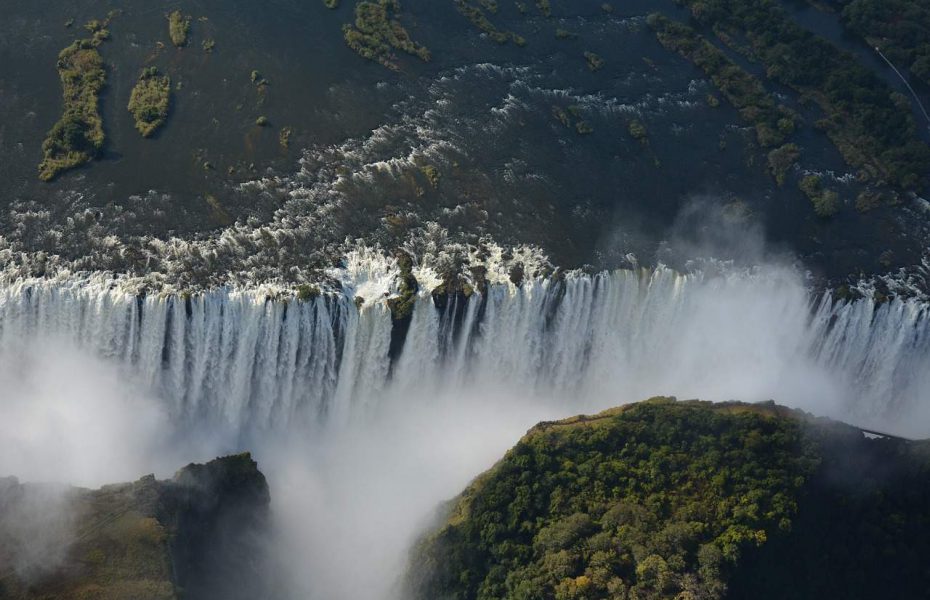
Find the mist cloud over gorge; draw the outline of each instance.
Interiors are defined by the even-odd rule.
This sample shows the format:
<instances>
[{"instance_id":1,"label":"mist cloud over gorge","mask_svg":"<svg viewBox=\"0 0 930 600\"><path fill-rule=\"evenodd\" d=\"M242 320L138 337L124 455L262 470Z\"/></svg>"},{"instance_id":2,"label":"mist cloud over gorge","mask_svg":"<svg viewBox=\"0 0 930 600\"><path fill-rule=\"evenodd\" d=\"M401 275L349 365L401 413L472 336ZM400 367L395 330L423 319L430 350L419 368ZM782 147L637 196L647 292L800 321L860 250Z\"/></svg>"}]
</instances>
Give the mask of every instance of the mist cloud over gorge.
<instances>
[{"instance_id":1,"label":"mist cloud over gorge","mask_svg":"<svg viewBox=\"0 0 930 600\"><path fill-rule=\"evenodd\" d=\"M223 406L207 406L196 422L180 419L166 390L147 389L128 365L100 359L72 338L3 337L0 361L0 472L28 481L61 481L90 486L135 479L151 471L164 478L183 464L234 451L252 450L271 487L274 527L271 549L279 597L316 600L391 599L407 558L409 546L442 504L492 463L536 422L597 410L659 394L714 400L774 400L815 412L918 436L930 434L930 367L927 356L870 356L875 381L858 379L842 360L813 360L808 352L822 342L809 321L816 304L804 276L784 261L770 259L757 233L751 232L732 246L769 264L747 268L722 263L713 275L682 277L669 271L626 273L609 277L596 298L587 280L570 281L563 299L564 312L549 324L557 333L546 332L541 288L499 289L480 326L473 354L451 355L446 365L436 363L437 346L426 342L439 331L429 296L419 299L412 327L437 327L412 332L391 380L333 400L347 406L329 406L331 417L259 425ZM883 377L893 377L910 374L888 399L868 387ZM355 363L354 370L387 373L386 357L369 352L360 354L379 364ZM391 322L374 320L368 343L383 338ZM894 336L909 332L880 331L883 351L896 347ZM254 390L249 403L273 406L276 399ZM831 341L838 353L859 342L848 337ZM702 237L668 236L694 250ZM23 556L45 557L39 544Z\"/></svg>"}]
</instances>

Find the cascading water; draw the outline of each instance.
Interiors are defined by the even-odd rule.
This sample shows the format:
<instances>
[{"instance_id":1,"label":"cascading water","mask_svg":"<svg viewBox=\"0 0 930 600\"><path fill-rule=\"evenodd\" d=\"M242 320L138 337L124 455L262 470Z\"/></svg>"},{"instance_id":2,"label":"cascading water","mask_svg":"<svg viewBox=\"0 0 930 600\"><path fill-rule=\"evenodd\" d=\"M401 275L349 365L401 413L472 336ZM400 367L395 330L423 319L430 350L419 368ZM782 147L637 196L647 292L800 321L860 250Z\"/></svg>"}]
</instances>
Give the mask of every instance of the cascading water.
<instances>
[{"instance_id":1,"label":"cascading water","mask_svg":"<svg viewBox=\"0 0 930 600\"><path fill-rule=\"evenodd\" d=\"M930 436L930 306L917 300L835 302L813 296L795 271L773 267L711 275L681 274L665 268L524 280L520 287L510 283L505 269L489 269L489 284L482 294L430 297L440 280L426 267L414 270L422 290L408 324L395 323L385 301L397 276L397 265L371 254L356 253L336 275L345 293L298 300L276 290L216 290L196 295L137 295L126 283L104 277L19 280L0 286L0 473L28 473L96 485L153 470L166 475L183 460L205 460L230 451L253 450L271 485L275 526L274 561L282 570L274 597L317 600L398 600L392 586L404 570L410 545L442 501L453 496L537 422L592 411L658 394L719 400L775 400L878 429L914 436ZM403 346L391 343L402 332Z\"/></svg>"},{"instance_id":2,"label":"cascading water","mask_svg":"<svg viewBox=\"0 0 930 600\"><path fill-rule=\"evenodd\" d=\"M874 426L890 424L904 433L922 433L910 415L930 409L930 309L918 300L896 300L879 305L867 299L847 303L813 299L793 271L773 269L709 276L658 269L651 271L622 270L593 276L569 275L562 280L526 280L522 286L494 284L456 309L437 310L429 294L419 296L400 356L390 357L391 315L384 302L371 300L359 309L351 296L321 296L308 301L270 300L265 292L219 290L192 296L137 296L101 279L68 281L21 280L0 289L0 348L42 335L64 339L119 365L128 374L165 401L175 422L205 422L236 432L272 429L302 418L318 423L345 423L378 410L380 402L400 402L411 389L436 391L494 384L519 389L563 403L567 413L595 409L660 393L711 399L776 400Z\"/></svg>"}]
</instances>

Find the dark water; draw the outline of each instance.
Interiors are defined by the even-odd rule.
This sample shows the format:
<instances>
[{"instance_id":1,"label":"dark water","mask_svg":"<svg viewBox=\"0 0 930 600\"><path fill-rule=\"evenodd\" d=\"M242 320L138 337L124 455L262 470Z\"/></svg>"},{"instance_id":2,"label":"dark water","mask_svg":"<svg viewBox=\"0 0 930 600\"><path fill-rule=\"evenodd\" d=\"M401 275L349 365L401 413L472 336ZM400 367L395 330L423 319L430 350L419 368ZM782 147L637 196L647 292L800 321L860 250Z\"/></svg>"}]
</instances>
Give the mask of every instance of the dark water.
<instances>
[{"instance_id":1,"label":"dark water","mask_svg":"<svg viewBox=\"0 0 930 600\"><path fill-rule=\"evenodd\" d=\"M715 90L690 63L660 47L643 18L655 9L686 19L672 1L616 1L612 15L600 10L601 2L553 2L553 18L519 14L512 2L503 2L494 23L525 36L528 46L496 45L456 12L452 1L406 0L401 18L414 39L432 49L431 63L401 55L399 73L358 57L343 43L341 27L352 20L352 2L331 11L315 0L211 1L134 4L102 1L4 3L0 12L0 226L25 250L47 250L77 258L101 251L69 230L68 218L90 209L102 233L139 240L175 235L204 238L235 220L274 227L327 206L326 214L307 221L318 247L359 236L390 246L403 237L385 230L385 216L408 214L410 228L434 222L467 240L488 233L501 242L541 244L560 265L614 266L630 251L650 262L675 242L706 243L709 229L720 224L741 232L757 229L776 247L799 254L814 271L832 277L884 270L877 257L889 249L895 265L916 262L925 246L919 226L901 209L858 214L852 206L859 190L834 147L808 123L793 138L803 147L802 170L828 174L826 182L840 193L846 208L831 221L818 219L792 179L780 189L765 171L765 156L729 105L711 108L705 98ZM80 33L80 25L113 9L122 9L109 27L113 37L100 48L110 72L102 107L108 138L105 156L46 185L35 179L42 138L61 113L55 55ZM170 75L176 85L170 119L154 139L141 139L125 106L140 68L151 65ZM169 44L165 14L176 7L194 17L189 46L178 50ZM434 191L414 171L422 164L438 165L443 179ZM627 125L635 118L650 132L646 144L632 138ZM589 71L583 52L594 51L606 60L603 70ZM568 129L553 116L553 108L576 112ZM249 79L253 68L271 83L262 94ZM289 149L282 148L277 137L284 126L293 130ZM557 40L556 27L578 34L576 39ZM581 119L594 131L582 136L572 127ZM200 43L208 38L216 41L214 53L204 53ZM739 257L739 246L710 249ZM274 178L260 186L239 184L267 176ZM769 87L791 105L789 92ZM263 114L272 127L254 125Z\"/></svg>"}]
</instances>

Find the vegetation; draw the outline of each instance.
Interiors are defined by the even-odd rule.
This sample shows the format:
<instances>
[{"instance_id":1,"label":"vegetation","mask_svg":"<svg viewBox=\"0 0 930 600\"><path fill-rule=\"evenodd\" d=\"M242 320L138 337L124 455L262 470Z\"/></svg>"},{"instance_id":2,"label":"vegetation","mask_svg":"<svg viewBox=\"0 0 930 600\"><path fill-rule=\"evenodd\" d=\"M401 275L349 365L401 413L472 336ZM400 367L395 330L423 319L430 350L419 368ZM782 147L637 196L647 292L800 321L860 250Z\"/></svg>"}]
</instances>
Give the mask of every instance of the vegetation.
<instances>
[{"instance_id":1,"label":"vegetation","mask_svg":"<svg viewBox=\"0 0 930 600\"><path fill-rule=\"evenodd\" d=\"M811 201L814 207L815 212L818 216L826 218L834 215L839 211L840 207L838 194L833 190L824 190L820 176L815 175L811 175L803 177L799 183L799 187Z\"/></svg>"},{"instance_id":2,"label":"vegetation","mask_svg":"<svg viewBox=\"0 0 930 600\"><path fill-rule=\"evenodd\" d=\"M722 40L763 65L769 78L794 89L817 104L826 116L818 124L827 134L850 165L858 169L860 180L913 190L925 185L930 168L930 149L917 136L916 123L906 98L890 90L887 85L850 55L796 24L776 0L678 0L690 8L694 17L702 24L713 29Z\"/></svg>"},{"instance_id":3,"label":"vegetation","mask_svg":"<svg viewBox=\"0 0 930 600\"><path fill-rule=\"evenodd\" d=\"M411 558L407 597L426 600L446 599L571 600L609 598L613 600L717 600L725 598L781 599L919 597L930 581L923 557L930 546L926 533L930 523L930 462L926 453L897 440L866 440L858 430L766 404L679 402L666 398L658 398L587 417L537 425L491 470L477 478L449 507L443 525L422 539ZM875 470L862 495L853 483L867 463ZM791 554L813 557L823 568L810 571ZM857 538L845 539L849 529L855 529ZM783 568L795 563L796 572Z\"/></svg>"},{"instance_id":4,"label":"vegetation","mask_svg":"<svg viewBox=\"0 0 930 600\"><path fill-rule=\"evenodd\" d=\"M316 298L321 295L321 291L318 287L307 284L298 285L296 296L298 300L305 302Z\"/></svg>"},{"instance_id":5,"label":"vegetation","mask_svg":"<svg viewBox=\"0 0 930 600\"><path fill-rule=\"evenodd\" d=\"M493 14L495 14L498 12L499 8L497 0L477 0L480 6L486 9Z\"/></svg>"},{"instance_id":6,"label":"vegetation","mask_svg":"<svg viewBox=\"0 0 930 600\"><path fill-rule=\"evenodd\" d=\"M136 129L145 137L150 137L157 129L163 125L169 112L170 103L171 82L169 76L159 76L157 68L152 67L144 69L131 93L128 109L135 119Z\"/></svg>"},{"instance_id":7,"label":"vegetation","mask_svg":"<svg viewBox=\"0 0 930 600\"><path fill-rule=\"evenodd\" d=\"M89 39L78 40L60 52L57 64L63 95L63 115L48 133L42 145L43 159L38 167L39 179L49 182L62 172L89 162L95 158L103 147L105 140L102 119L99 112L99 96L106 83L106 74L98 46L109 37L105 25L93 20L87 27L94 35Z\"/></svg>"},{"instance_id":8,"label":"vegetation","mask_svg":"<svg viewBox=\"0 0 930 600\"><path fill-rule=\"evenodd\" d=\"M930 11L930 4L908 0L821 0L841 11L842 20L847 27L860 36L872 47L877 47L893 62L900 68L904 68L926 85L930 85Z\"/></svg>"},{"instance_id":9,"label":"vegetation","mask_svg":"<svg viewBox=\"0 0 930 600\"><path fill-rule=\"evenodd\" d=\"M589 51L585 51L584 56L587 62L589 68L592 72L600 70L605 64L604 59L595 53Z\"/></svg>"},{"instance_id":10,"label":"vegetation","mask_svg":"<svg viewBox=\"0 0 930 600\"><path fill-rule=\"evenodd\" d=\"M255 124L260 127L265 127L270 125L270 123L269 119L265 116L260 116L256 119Z\"/></svg>"},{"instance_id":11,"label":"vegetation","mask_svg":"<svg viewBox=\"0 0 930 600\"><path fill-rule=\"evenodd\" d=\"M215 42L212 38L203 40L201 45L204 52L208 53L212 53L215 47Z\"/></svg>"},{"instance_id":12,"label":"vegetation","mask_svg":"<svg viewBox=\"0 0 930 600\"><path fill-rule=\"evenodd\" d=\"M292 131L290 127L283 127L279 133L279 143L282 149L287 150L290 145L290 138Z\"/></svg>"},{"instance_id":13,"label":"vegetation","mask_svg":"<svg viewBox=\"0 0 930 600\"><path fill-rule=\"evenodd\" d=\"M768 157L769 170L779 186L783 185L787 175L790 170L797 162L801 155L800 148L795 144L789 143L769 152Z\"/></svg>"},{"instance_id":14,"label":"vegetation","mask_svg":"<svg viewBox=\"0 0 930 600\"><path fill-rule=\"evenodd\" d=\"M421 171L425 177L426 177L432 188L437 188L441 180L441 174L438 168L433 165L428 164L421 167Z\"/></svg>"},{"instance_id":15,"label":"vegetation","mask_svg":"<svg viewBox=\"0 0 930 600\"><path fill-rule=\"evenodd\" d=\"M400 0L378 0L374 2L359 2L355 9L356 19L354 25L344 25L343 30L346 43L362 57L375 61L392 70L398 70L399 66L393 54L393 50L399 50L418 57L424 61L429 61L431 57L428 49L412 40L406 30L395 17L400 11Z\"/></svg>"},{"instance_id":16,"label":"vegetation","mask_svg":"<svg viewBox=\"0 0 930 600\"><path fill-rule=\"evenodd\" d=\"M900 199L897 193L889 190L884 190L866 189L858 194L855 205L859 212L865 213L883 206L892 206L900 203Z\"/></svg>"},{"instance_id":17,"label":"vegetation","mask_svg":"<svg viewBox=\"0 0 930 600\"><path fill-rule=\"evenodd\" d=\"M587 135L594 132L593 127L586 121L582 117L582 112L581 107L574 105L569 106L567 110L555 104L552 108L552 113L556 120L566 128L574 128L579 135Z\"/></svg>"},{"instance_id":18,"label":"vegetation","mask_svg":"<svg viewBox=\"0 0 930 600\"><path fill-rule=\"evenodd\" d=\"M648 131L643 123L637 119L630 120L628 127L628 131L633 138L639 141L645 141L648 135Z\"/></svg>"},{"instance_id":19,"label":"vegetation","mask_svg":"<svg viewBox=\"0 0 930 600\"><path fill-rule=\"evenodd\" d=\"M774 99L765 89L759 80L731 61L722 51L715 47L692 28L658 14L649 15L648 23L655 30L659 40L667 49L675 51L693 63L707 75L728 101L737 109L744 120L754 126L758 142L763 147L782 145L795 128L795 116L789 109L776 103Z\"/></svg>"},{"instance_id":20,"label":"vegetation","mask_svg":"<svg viewBox=\"0 0 930 600\"><path fill-rule=\"evenodd\" d=\"M178 47L182 47L186 45L188 41L188 36L190 28L191 18L182 14L180 10L176 10L168 15L169 25L169 34L172 44Z\"/></svg>"},{"instance_id":21,"label":"vegetation","mask_svg":"<svg viewBox=\"0 0 930 600\"><path fill-rule=\"evenodd\" d=\"M326 7L330 9L334 9L338 7L339 5L339 0L323 0L323 2Z\"/></svg>"},{"instance_id":22,"label":"vegetation","mask_svg":"<svg viewBox=\"0 0 930 600\"><path fill-rule=\"evenodd\" d=\"M396 257L400 273L398 277L398 295L388 300L388 306L395 321L402 321L410 318L413 312L419 287L418 283L412 272L413 260L411 256L403 251L398 251Z\"/></svg>"},{"instance_id":23,"label":"vegetation","mask_svg":"<svg viewBox=\"0 0 930 600\"><path fill-rule=\"evenodd\" d=\"M499 30L487 17L481 7L473 5L466 0L454 0L457 10L467 18L473 25L486 34L494 41L500 44L505 44L508 40L519 38L515 33ZM525 13L525 7L520 11Z\"/></svg>"}]
</instances>

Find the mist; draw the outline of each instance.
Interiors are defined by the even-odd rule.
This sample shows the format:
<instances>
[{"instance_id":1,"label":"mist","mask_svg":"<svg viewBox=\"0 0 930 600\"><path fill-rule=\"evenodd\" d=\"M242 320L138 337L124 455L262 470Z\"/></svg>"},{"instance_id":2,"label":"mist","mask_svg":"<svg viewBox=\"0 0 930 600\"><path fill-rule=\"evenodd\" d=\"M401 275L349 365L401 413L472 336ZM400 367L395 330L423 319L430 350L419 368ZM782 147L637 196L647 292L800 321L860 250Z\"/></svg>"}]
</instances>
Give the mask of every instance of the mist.
<instances>
[{"instance_id":1,"label":"mist","mask_svg":"<svg viewBox=\"0 0 930 600\"><path fill-rule=\"evenodd\" d=\"M61 484L34 484L22 485L14 478L0 478L0 581L6 576L8 568L22 581L31 583L52 572L63 564L67 556L68 547L75 534L75 512L71 504L72 496L68 487Z\"/></svg>"},{"instance_id":2,"label":"mist","mask_svg":"<svg viewBox=\"0 0 930 600\"><path fill-rule=\"evenodd\" d=\"M278 530L277 563L286 567L284 584L292 598L345 600L361 598L385 599L394 597L395 587L407 564L409 546L423 529L432 524L440 504L462 490L474 476L487 469L535 423L564 414L545 399L523 397L518 391L477 389L413 399L405 406L394 404L373 419L300 439L299 433L261 451L272 487L272 507Z\"/></svg>"},{"instance_id":3,"label":"mist","mask_svg":"<svg viewBox=\"0 0 930 600\"><path fill-rule=\"evenodd\" d=\"M818 308L801 273L775 260L765 267L702 277L684 277L668 271L622 273L567 281L562 312L547 325L546 289L528 281L520 292L502 287L489 291L487 311L468 350L448 352L444 363L437 361L440 318L427 296L418 301L409 339L390 379L385 337L390 331L390 318L374 306L364 309L353 353L342 358L356 379L330 398L330 419L314 404L288 418L280 406L289 387L264 383L253 387L247 399L225 406L222 395L208 395L223 379L205 379L201 391L211 402L195 406L188 395L174 396L183 377L154 385L139 374L149 366L124 360L146 344L125 342L127 349L103 358L87 334L6 328L0 347L0 475L15 475L23 481L56 481L88 486L132 480L150 472L164 478L186 463L238 451L251 450L271 485L273 529L270 548L277 598L394 600L412 542L436 520L439 508L497 460L536 422L591 412L656 395L713 400L775 401L816 413L915 437L930 435L930 354L913 340L928 335L918 307L901 303L876 310L864 304L823 313L847 329L836 332L810 320ZM175 339L185 361L198 362L200 349L238 361L229 373L255 368L242 379L265 382L291 374L280 355L263 354L270 344L213 338L200 342L194 329ZM230 318L251 319L249 330L275 333L274 307L263 300L244 299ZM37 517L52 515L58 542L66 547L69 514L53 502L18 520L29 528ZM44 533L19 554L27 558L22 569L50 566L57 560ZM174 350L156 355L158 368L178 373ZM311 343L326 341L316 331Z\"/></svg>"},{"instance_id":4,"label":"mist","mask_svg":"<svg viewBox=\"0 0 930 600\"><path fill-rule=\"evenodd\" d=\"M165 478L203 451L209 458L210 454L199 441L179 441L162 401L114 364L87 352L60 336L7 340L0 352L0 578L9 567L25 582L35 581L63 565L76 534L77 517L76 487L95 488L111 483L134 481L151 472Z\"/></svg>"},{"instance_id":5,"label":"mist","mask_svg":"<svg viewBox=\"0 0 930 600\"><path fill-rule=\"evenodd\" d=\"M17 344L6 343L0 357L0 475L14 475L27 482L62 482L85 487L98 487L107 483L134 480L147 473L173 473L182 450L170 451L171 424L163 403L115 365L84 351L67 340L57 338L19 339Z\"/></svg>"}]
</instances>

